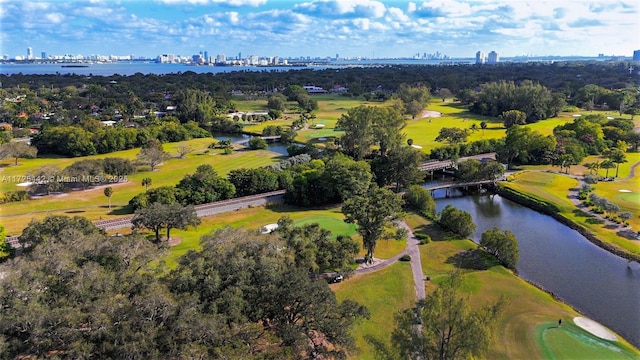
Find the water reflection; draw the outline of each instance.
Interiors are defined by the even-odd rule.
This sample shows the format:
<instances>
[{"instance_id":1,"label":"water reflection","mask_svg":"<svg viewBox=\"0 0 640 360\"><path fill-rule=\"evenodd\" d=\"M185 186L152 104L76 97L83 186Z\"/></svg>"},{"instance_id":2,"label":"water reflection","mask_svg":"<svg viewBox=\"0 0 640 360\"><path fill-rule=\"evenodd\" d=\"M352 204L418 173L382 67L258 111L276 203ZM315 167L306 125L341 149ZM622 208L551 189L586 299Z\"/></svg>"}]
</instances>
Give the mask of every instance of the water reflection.
<instances>
[{"instance_id":1,"label":"water reflection","mask_svg":"<svg viewBox=\"0 0 640 360\"><path fill-rule=\"evenodd\" d=\"M214 138L219 141L230 140L234 143L241 141L250 139L252 136L245 134L214 134ZM287 147L288 145L283 144L279 142L275 142L267 141L268 148L266 150L278 153L282 155L288 156Z\"/></svg>"},{"instance_id":2,"label":"water reflection","mask_svg":"<svg viewBox=\"0 0 640 360\"><path fill-rule=\"evenodd\" d=\"M477 225L477 230L473 237L474 241L479 241L482 233L494 226L512 231L519 240L521 257L517 269L521 277L541 286L589 317L608 326L636 345L640 347L640 270L634 271L628 267L629 262L602 249L593 244L577 232L549 217L495 195L480 195L451 197L447 198L442 196L442 192L436 191L436 202L438 212L448 204L469 212Z\"/></svg>"}]
</instances>

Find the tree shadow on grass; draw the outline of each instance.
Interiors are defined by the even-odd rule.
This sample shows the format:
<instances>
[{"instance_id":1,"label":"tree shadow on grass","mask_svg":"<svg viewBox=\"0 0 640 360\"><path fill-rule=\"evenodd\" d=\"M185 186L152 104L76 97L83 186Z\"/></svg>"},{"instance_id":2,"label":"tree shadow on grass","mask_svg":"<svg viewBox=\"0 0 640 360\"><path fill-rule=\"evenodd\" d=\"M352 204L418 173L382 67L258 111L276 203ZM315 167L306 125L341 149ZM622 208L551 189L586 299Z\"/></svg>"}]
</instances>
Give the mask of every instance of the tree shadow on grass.
<instances>
[{"instance_id":1,"label":"tree shadow on grass","mask_svg":"<svg viewBox=\"0 0 640 360\"><path fill-rule=\"evenodd\" d=\"M479 249L469 250L461 251L450 257L444 262L448 264L452 264L456 267L461 269L480 270L486 270L494 266L500 265L500 262L493 256Z\"/></svg>"},{"instance_id":2,"label":"tree shadow on grass","mask_svg":"<svg viewBox=\"0 0 640 360\"><path fill-rule=\"evenodd\" d=\"M64 212L68 214L74 214L83 213L87 212L84 210L71 210Z\"/></svg>"},{"instance_id":3,"label":"tree shadow on grass","mask_svg":"<svg viewBox=\"0 0 640 360\"><path fill-rule=\"evenodd\" d=\"M444 230L434 223L429 224L424 224L417 227L414 231L415 235L421 234L428 235L432 241L441 241L458 240L459 236L445 230Z\"/></svg>"},{"instance_id":4,"label":"tree shadow on grass","mask_svg":"<svg viewBox=\"0 0 640 360\"><path fill-rule=\"evenodd\" d=\"M593 218L594 218L594 216L583 211L578 209L574 209L576 210L573 210L573 215L578 217Z\"/></svg>"},{"instance_id":5,"label":"tree shadow on grass","mask_svg":"<svg viewBox=\"0 0 640 360\"><path fill-rule=\"evenodd\" d=\"M630 229L624 229L617 232L615 233L619 236L630 240L640 241L640 234L637 233Z\"/></svg>"},{"instance_id":6,"label":"tree shadow on grass","mask_svg":"<svg viewBox=\"0 0 640 360\"><path fill-rule=\"evenodd\" d=\"M589 217L585 222L589 224L600 225L605 223L605 221L604 220L593 217Z\"/></svg>"},{"instance_id":7,"label":"tree shadow on grass","mask_svg":"<svg viewBox=\"0 0 640 360\"><path fill-rule=\"evenodd\" d=\"M133 210L130 205L125 205L127 206L123 206L116 208L112 208L112 210L108 212L108 215L127 215L135 213L133 211Z\"/></svg>"}]
</instances>

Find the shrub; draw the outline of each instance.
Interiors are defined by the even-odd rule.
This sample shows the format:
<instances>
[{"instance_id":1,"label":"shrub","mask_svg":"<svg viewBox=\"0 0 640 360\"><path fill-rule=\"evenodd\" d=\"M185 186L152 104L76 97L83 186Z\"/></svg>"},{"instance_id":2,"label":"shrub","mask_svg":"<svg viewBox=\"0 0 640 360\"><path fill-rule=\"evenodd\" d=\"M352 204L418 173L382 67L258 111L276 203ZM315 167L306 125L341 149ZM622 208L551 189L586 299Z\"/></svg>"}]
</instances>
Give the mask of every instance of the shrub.
<instances>
[{"instance_id":1,"label":"shrub","mask_svg":"<svg viewBox=\"0 0 640 360\"><path fill-rule=\"evenodd\" d=\"M263 139L259 137L254 137L249 140L249 148L253 150L264 149L268 147L266 140Z\"/></svg>"},{"instance_id":2,"label":"shrub","mask_svg":"<svg viewBox=\"0 0 640 360\"><path fill-rule=\"evenodd\" d=\"M578 112L581 110L576 106L566 106L561 110L564 112L571 112L576 113L574 112Z\"/></svg>"},{"instance_id":3,"label":"shrub","mask_svg":"<svg viewBox=\"0 0 640 360\"><path fill-rule=\"evenodd\" d=\"M28 195L26 191L22 190L18 190L14 191L8 191L3 194L0 197L0 203L18 202L21 201L26 200L28 199Z\"/></svg>"},{"instance_id":4,"label":"shrub","mask_svg":"<svg viewBox=\"0 0 640 360\"><path fill-rule=\"evenodd\" d=\"M140 165L142 166L138 166L136 169L137 172L150 172L151 170L151 166L147 165Z\"/></svg>"},{"instance_id":5,"label":"shrub","mask_svg":"<svg viewBox=\"0 0 640 360\"><path fill-rule=\"evenodd\" d=\"M430 243L432 239L431 238L428 234L420 233L414 233L415 237L420 241L420 245L422 245Z\"/></svg>"}]
</instances>

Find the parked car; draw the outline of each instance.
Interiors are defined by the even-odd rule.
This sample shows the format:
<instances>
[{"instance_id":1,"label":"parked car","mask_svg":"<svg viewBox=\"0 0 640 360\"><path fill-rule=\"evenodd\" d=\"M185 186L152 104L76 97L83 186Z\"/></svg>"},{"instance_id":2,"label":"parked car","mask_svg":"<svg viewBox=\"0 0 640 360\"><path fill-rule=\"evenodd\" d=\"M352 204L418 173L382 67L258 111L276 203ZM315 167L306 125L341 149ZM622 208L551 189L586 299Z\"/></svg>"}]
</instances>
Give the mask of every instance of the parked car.
<instances>
[{"instance_id":1,"label":"parked car","mask_svg":"<svg viewBox=\"0 0 640 360\"><path fill-rule=\"evenodd\" d=\"M338 274L339 275L337 275L330 279L330 283L338 283L343 281L344 279L344 277L343 276Z\"/></svg>"}]
</instances>

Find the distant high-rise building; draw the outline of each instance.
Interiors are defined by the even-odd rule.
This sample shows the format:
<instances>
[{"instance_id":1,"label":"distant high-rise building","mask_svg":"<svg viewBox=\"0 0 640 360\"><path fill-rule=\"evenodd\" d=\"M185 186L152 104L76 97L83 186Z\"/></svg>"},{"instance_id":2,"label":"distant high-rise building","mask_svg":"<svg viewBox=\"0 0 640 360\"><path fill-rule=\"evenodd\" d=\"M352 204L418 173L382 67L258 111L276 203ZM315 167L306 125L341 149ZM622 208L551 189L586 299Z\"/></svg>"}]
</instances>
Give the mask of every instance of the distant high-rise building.
<instances>
[{"instance_id":1,"label":"distant high-rise building","mask_svg":"<svg viewBox=\"0 0 640 360\"><path fill-rule=\"evenodd\" d=\"M485 62L485 56L484 52L480 51L479 50L476 54L476 64L484 64Z\"/></svg>"},{"instance_id":2,"label":"distant high-rise building","mask_svg":"<svg viewBox=\"0 0 640 360\"><path fill-rule=\"evenodd\" d=\"M47 59L47 56L46 52L41 52L41 59Z\"/></svg>"},{"instance_id":3,"label":"distant high-rise building","mask_svg":"<svg viewBox=\"0 0 640 360\"><path fill-rule=\"evenodd\" d=\"M210 61L209 54L208 56L208 51L204 51L204 61L205 63L209 63Z\"/></svg>"},{"instance_id":4,"label":"distant high-rise building","mask_svg":"<svg viewBox=\"0 0 640 360\"><path fill-rule=\"evenodd\" d=\"M224 64L226 61L226 56L223 54L218 54L216 57L216 61L214 61L218 64Z\"/></svg>"},{"instance_id":5,"label":"distant high-rise building","mask_svg":"<svg viewBox=\"0 0 640 360\"><path fill-rule=\"evenodd\" d=\"M33 51L32 47L28 47L27 50L27 59L30 60L34 58L33 55Z\"/></svg>"},{"instance_id":6,"label":"distant high-rise building","mask_svg":"<svg viewBox=\"0 0 640 360\"><path fill-rule=\"evenodd\" d=\"M633 61L640 61L640 50L635 50L633 53Z\"/></svg>"},{"instance_id":7,"label":"distant high-rise building","mask_svg":"<svg viewBox=\"0 0 640 360\"><path fill-rule=\"evenodd\" d=\"M242 58L242 54L240 51L238 54L237 60L241 60Z\"/></svg>"},{"instance_id":8,"label":"distant high-rise building","mask_svg":"<svg viewBox=\"0 0 640 360\"><path fill-rule=\"evenodd\" d=\"M497 64L499 61L499 56L497 52L493 51L491 51L488 55L487 63L490 64Z\"/></svg>"}]
</instances>

